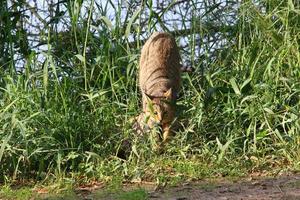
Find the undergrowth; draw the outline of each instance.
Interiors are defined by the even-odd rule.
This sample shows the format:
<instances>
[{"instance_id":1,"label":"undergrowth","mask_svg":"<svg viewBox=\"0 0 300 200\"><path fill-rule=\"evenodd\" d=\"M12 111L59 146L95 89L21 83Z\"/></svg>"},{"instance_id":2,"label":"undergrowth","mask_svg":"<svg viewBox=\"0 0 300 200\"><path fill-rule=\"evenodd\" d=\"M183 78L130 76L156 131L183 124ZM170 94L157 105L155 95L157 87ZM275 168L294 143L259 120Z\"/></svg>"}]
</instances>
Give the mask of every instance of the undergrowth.
<instances>
[{"instance_id":1,"label":"undergrowth","mask_svg":"<svg viewBox=\"0 0 300 200\"><path fill-rule=\"evenodd\" d=\"M274 174L287 170L300 170L300 122L299 117L300 99L300 43L299 5L290 1L275 1L262 1L263 9L249 0L237 7L236 20L232 25L234 29L228 37L225 46L213 52L207 52L210 41L202 39L203 47L195 46L196 35L206 35L208 30L198 29L197 21L190 24L193 31L186 39L190 53L183 55L183 62L190 62L196 71L182 74L183 84L178 103L180 128L161 156L152 151L147 137L141 138L137 136L132 128L134 118L140 111L141 96L136 82L140 49L143 41L135 40L134 45L128 34L141 39L147 38L155 29L171 31L157 25L161 16L153 16L148 19L145 34L141 33L142 28L143 11L151 11L152 4L143 6L141 11L133 13L131 18L124 22L118 7L114 7L118 17L112 22L106 16L100 19L96 32L89 13L85 20L77 16L71 2L67 4L70 23L70 32L48 32L47 39L47 50L42 53L44 60L40 60L37 51L33 50L24 57L24 62L21 66L16 63L13 56L1 64L0 91L0 182L12 183L21 180L37 180L45 182L77 180L76 184L93 180L110 182L119 177L119 181L143 180L161 182L169 181L175 183L185 180L191 180L216 176L243 176L256 171L269 171ZM118 153L125 141L131 141L125 157L117 157ZM9 53L13 54L14 43L8 38L4 42L9 48ZM199 47L204 56L201 61L195 52ZM3 7L2 10L9 14L11 10ZM123 22L126 30L124 37L123 26ZM180 36L175 36L179 44ZM10 25L11 29L18 28Z\"/></svg>"}]
</instances>

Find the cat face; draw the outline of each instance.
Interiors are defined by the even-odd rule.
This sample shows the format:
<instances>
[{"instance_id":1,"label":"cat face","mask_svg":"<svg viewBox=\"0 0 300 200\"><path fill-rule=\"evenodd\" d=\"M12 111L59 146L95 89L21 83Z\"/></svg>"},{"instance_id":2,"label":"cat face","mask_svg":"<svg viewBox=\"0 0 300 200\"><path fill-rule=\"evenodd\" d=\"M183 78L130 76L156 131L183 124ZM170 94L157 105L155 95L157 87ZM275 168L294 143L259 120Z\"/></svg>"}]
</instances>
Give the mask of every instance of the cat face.
<instances>
[{"instance_id":1,"label":"cat face","mask_svg":"<svg viewBox=\"0 0 300 200\"><path fill-rule=\"evenodd\" d=\"M169 125L171 124L175 117L175 107L174 103L172 99L172 89L169 89L168 91L164 93L164 97L156 98L147 97L147 104L145 112L145 115L148 116L148 120L147 125L151 128L158 125L160 126Z\"/></svg>"}]
</instances>

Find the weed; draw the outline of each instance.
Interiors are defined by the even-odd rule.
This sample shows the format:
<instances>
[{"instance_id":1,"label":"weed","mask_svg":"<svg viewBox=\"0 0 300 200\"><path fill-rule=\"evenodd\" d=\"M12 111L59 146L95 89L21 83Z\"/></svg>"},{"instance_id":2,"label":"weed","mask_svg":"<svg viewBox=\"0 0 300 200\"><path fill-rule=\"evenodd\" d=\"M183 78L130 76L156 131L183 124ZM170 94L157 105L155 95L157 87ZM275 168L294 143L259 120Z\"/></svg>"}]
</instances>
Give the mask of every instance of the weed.
<instances>
[{"instance_id":1,"label":"weed","mask_svg":"<svg viewBox=\"0 0 300 200\"><path fill-rule=\"evenodd\" d=\"M45 1L46 8L42 15L26 2L6 1L0 7L1 42L0 49L0 97L0 182L30 179L51 183L58 182L71 182L76 185L74 180L87 181L93 180L109 183L116 188L125 180L143 180L175 183L186 180L215 176L242 176L254 171L265 170L299 169L300 122L299 118L300 102L299 4L294 1L265 0L261 1L223 1L217 5L207 1L165 1L160 5L155 5L154 1L144 1L141 5L122 3L124 1L61 1L54 5L49 1ZM184 63L195 68L193 73L183 74L183 84L178 100L178 132L160 155L151 149L151 137L137 135L132 128L134 117L140 113L140 95L136 80L140 50L144 40L155 30L170 32L176 37ZM123 141L129 141L125 155L121 159L117 155ZM12 191L2 188L8 199ZM21 194L29 198L30 192L25 189ZM142 190L134 194L144 199ZM169 17L177 15L175 23ZM30 33L39 27L39 33ZM37 24L28 24L37 20L41 22Z\"/></svg>"}]
</instances>

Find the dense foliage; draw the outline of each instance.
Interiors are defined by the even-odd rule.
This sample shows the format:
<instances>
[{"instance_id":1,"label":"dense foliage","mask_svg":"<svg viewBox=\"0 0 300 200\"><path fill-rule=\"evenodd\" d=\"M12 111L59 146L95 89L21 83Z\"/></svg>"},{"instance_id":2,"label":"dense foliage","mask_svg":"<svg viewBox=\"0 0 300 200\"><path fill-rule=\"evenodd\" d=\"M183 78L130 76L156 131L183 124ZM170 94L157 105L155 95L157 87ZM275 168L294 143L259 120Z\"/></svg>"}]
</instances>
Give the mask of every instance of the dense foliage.
<instances>
[{"instance_id":1,"label":"dense foliage","mask_svg":"<svg viewBox=\"0 0 300 200\"><path fill-rule=\"evenodd\" d=\"M300 122L299 118L300 102L300 6L297 1L289 0L283 1L277 0L243 1L244 3L222 0L216 2L199 0L191 1L144 1L143 5L135 1L71 1L46 1L41 5L35 1L5 1L0 6L0 157L0 180L7 180L25 178L41 179L67 177L79 174L107 181L116 173L124 178L133 179L139 178L150 179L161 175L166 166L171 166L180 174L197 177L208 175L203 170L195 173L190 169L198 169L197 165L207 165L210 173L215 168L243 165L252 170L259 165L266 169L278 165L299 169L300 157ZM132 129L133 118L140 112L140 96L136 79L140 49L146 38L155 30L171 32L176 38L180 47L184 65L193 67L195 72L183 74L183 85L179 100L179 117L182 127L167 147L165 154L159 155L152 152L147 138L138 138ZM119 149L127 140L132 141L125 160L116 156Z\"/></svg>"}]
</instances>

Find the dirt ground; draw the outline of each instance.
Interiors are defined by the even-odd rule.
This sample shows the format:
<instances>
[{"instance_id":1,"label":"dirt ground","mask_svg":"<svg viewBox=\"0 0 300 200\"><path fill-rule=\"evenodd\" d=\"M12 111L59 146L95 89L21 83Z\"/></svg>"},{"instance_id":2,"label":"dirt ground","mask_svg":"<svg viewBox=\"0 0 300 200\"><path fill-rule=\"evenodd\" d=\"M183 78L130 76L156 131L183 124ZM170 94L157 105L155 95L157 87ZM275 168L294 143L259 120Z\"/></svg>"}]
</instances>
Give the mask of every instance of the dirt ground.
<instances>
[{"instance_id":1,"label":"dirt ground","mask_svg":"<svg viewBox=\"0 0 300 200\"><path fill-rule=\"evenodd\" d=\"M141 184L137 186L136 184L129 184L124 186L124 192L140 188L144 188L147 192L148 200L204 200L211 200L215 199L220 200L269 200L273 199L292 200L300 199L300 174L296 175L282 176L274 178L259 177L240 180L229 180L223 179L209 180L205 180L189 183L174 187L155 188L154 184ZM93 194L100 193L97 190L82 196L83 199L110 199L108 200L119 199L112 194L106 194L104 198Z\"/></svg>"},{"instance_id":2,"label":"dirt ground","mask_svg":"<svg viewBox=\"0 0 300 200\"><path fill-rule=\"evenodd\" d=\"M183 186L178 187L170 188L162 192L150 193L150 197L149 199L153 200L157 199L172 200L190 200L203 199L234 200L259 200L284 199L289 200L298 199L300 200L300 176L284 176L286 177L272 178L262 178L250 180L238 181L234 182L230 181L210 182L205 181L197 183L190 184Z\"/></svg>"},{"instance_id":3,"label":"dirt ground","mask_svg":"<svg viewBox=\"0 0 300 200\"><path fill-rule=\"evenodd\" d=\"M155 183L148 182L134 183L125 183L121 189L112 190L103 188L103 184L94 184L76 189L74 194L70 196L65 195L59 196L52 196L39 190L39 199L47 200L58 199L98 200L300 200L300 174L290 174L271 178L256 176L242 179L234 178L235 179L224 178L210 179L190 182L176 186L171 186L157 187Z\"/></svg>"}]
</instances>

